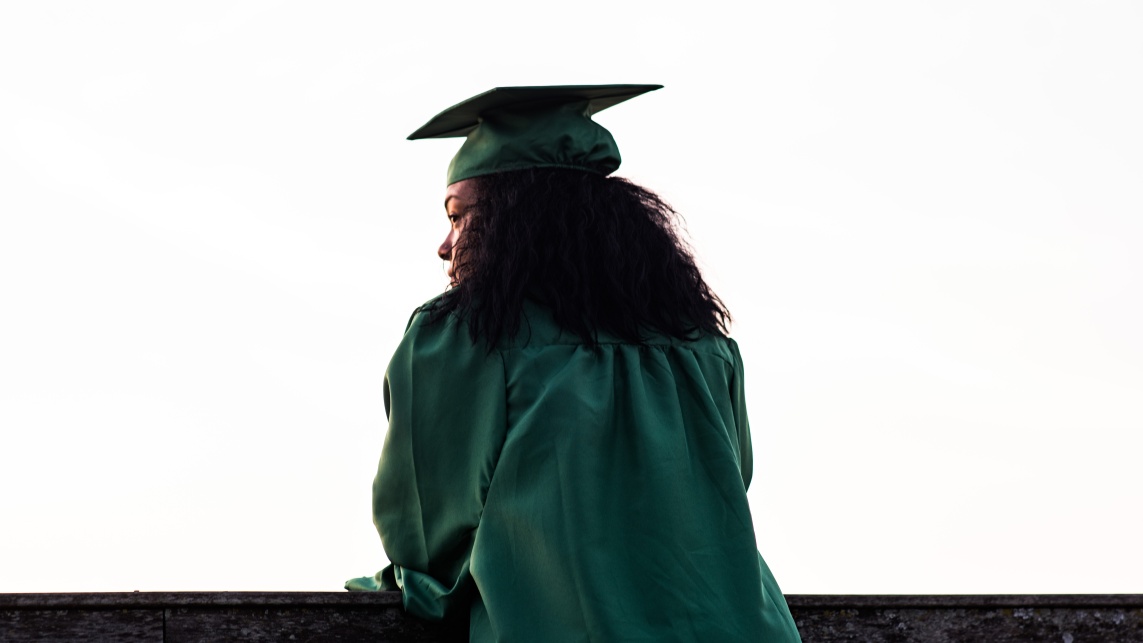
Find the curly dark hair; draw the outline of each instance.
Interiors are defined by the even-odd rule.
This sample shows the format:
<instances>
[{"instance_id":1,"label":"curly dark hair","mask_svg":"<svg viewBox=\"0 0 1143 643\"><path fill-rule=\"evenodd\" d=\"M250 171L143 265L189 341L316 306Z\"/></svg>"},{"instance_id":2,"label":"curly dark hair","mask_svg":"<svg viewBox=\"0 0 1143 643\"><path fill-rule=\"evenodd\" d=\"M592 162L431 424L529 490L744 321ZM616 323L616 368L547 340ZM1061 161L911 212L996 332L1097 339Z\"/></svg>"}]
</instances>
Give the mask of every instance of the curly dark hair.
<instances>
[{"instance_id":1,"label":"curly dark hair","mask_svg":"<svg viewBox=\"0 0 1143 643\"><path fill-rule=\"evenodd\" d=\"M452 256L458 283L435 302L430 319L438 319L454 311L466 320L474 342L484 338L491 346L499 337L514 337L520 330L523 301L528 298L548 308L559 326L577 335L589 346L597 346L599 331L605 331L631 343L643 344L648 330L681 339L692 339L701 334L727 333L730 317L726 307L703 279L689 248L679 234L679 215L657 195L625 179L571 169L537 168L474 177L475 203L467 210L465 226Z\"/></svg>"}]
</instances>

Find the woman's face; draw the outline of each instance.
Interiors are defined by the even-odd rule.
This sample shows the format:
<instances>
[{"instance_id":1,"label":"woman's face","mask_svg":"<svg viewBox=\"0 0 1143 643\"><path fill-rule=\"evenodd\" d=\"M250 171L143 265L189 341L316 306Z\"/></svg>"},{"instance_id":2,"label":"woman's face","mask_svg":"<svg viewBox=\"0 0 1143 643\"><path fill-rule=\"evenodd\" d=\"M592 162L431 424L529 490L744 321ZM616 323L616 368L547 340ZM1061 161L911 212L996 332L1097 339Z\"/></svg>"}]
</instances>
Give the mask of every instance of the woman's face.
<instances>
[{"instance_id":1,"label":"woman's face","mask_svg":"<svg viewBox=\"0 0 1143 643\"><path fill-rule=\"evenodd\" d=\"M452 283L456 283L457 279L454 269L454 251L464 227L469 210L475 202L474 183L470 178L449 185L446 191L446 196L444 204L450 227L448 234L438 249L438 256L447 263L446 271Z\"/></svg>"}]
</instances>

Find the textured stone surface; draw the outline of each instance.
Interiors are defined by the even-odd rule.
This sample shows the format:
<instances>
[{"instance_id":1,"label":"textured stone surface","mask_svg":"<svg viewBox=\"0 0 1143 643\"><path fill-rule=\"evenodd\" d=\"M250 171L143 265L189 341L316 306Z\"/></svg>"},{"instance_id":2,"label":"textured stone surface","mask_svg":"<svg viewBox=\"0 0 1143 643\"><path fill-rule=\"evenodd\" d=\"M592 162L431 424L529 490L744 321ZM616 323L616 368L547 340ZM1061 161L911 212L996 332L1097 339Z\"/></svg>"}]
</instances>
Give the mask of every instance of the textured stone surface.
<instances>
[{"instance_id":1,"label":"textured stone surface","mask_svg":"<svg viewBox=\"0 0 1143 643\"><path fill-rule=\"evenodd\" d=\"M805 643L834 642L891 643L913 641L942 643L986 641L992 643L1055 641L1066 643L1122 643L1143 642L1143 595L1016 596L803 596L787 597Z\"/></svg>"},{"instance_id":2,"label":"textured stone surface","mask_svg":"<svg viewBox=\"0 0 1143 643\"><path fill-rule=\"evenodd\" d=\"M404 615L398 593L187 592L183 593L0 594L0 641L169 641L179 643L206 641L369 641L417 643L457 640L438 627ZM1143 643L1143 595L1011 596L868 596L792 595L787 598L806 643L859 642L992 642L1058 641L1062 643Z\"/></svg>"},{"instance_id":3,"label":"textured stone surface","mask_svg":"<svg viewBox=\"0 0 1143 643\"><path fill-rule=\"evenodd\" d=\"M334 609L279 606L278 607L176 608L166 612L166 641L173 643L212 643L218 641L242 641L255 642L296 640L317 643L363 641L392 641L424 643L442 640L439 628L405 616L401 607L372 608L342 607Z\"/></svg>"},{"instance_id":4,"label":"textured stone surface","mask_svg":"<svg viewBox=\"0 0 1143 643\"><path fill-rule=\"evenodd\" d=\"M140 642L155 643L163 641L163 614L160 610L114 609L8 609L0 605L0 641L11 643L61 641L93 641Z\"/></svg>"}]
</instances>

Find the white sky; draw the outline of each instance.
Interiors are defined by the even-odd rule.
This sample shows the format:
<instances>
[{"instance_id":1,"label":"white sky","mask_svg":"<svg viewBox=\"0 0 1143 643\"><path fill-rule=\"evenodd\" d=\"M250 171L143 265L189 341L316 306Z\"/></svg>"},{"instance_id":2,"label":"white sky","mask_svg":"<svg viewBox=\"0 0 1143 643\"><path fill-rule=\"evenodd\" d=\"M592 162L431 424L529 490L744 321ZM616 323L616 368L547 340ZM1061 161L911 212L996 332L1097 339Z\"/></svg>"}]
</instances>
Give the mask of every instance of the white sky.
<instances>
[{"instance_id":1,"label":"white sky","mask_svg":"<svg viewBox=\"0 0 1143 643\"><path fill-rule=\"evenodd\" d=\"M369 490L384 431L382 374L411 310L445 287L435 248L447 230L441 204L445 169L458 140L407 142L403 137L444 107L499 84L662 83L666 88L601 114L625 153L621 174L659 191L683 213L708 276L731 307L746 364L757 466L751 494L760 547L787 593L1143 592L1143 283L1143 6L1133 1L836 2L734 3L595 2L549 3L7 2L0 10L0 591L245 590L338 590L346 578L374 573L386 561L370 521Z\"/></svg>"}]
</instances>

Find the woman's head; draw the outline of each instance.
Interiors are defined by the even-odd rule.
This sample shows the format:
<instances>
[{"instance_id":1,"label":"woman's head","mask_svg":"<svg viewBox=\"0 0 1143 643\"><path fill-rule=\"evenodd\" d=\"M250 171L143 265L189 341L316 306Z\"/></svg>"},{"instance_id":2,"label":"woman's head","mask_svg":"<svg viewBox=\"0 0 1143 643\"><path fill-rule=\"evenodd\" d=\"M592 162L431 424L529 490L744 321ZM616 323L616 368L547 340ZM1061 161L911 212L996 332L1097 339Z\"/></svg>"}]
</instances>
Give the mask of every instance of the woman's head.
<instances>
[{"instance_id":1,"label":"woman's head","mask_svg":"<svg viewBox=\"0 0 1143 643\"><path fill-rule=\"evenodd\" d=\"M525 298L549 307L557 323L592 344L598 331L607 331L627 341L640 342L649 330L680 338L725 331L730 316L722 303L705 283L687 247L678 234L676 213L655 194L623 179L580 170L549 168L536 168L480 176L454 183L447 189L445 206L450 218L450 232L437 254L451 262L449 273L454 285L442 300L438 312L458 311L466 318L474 339L516 335Z\"/></svg>"}]
</instances>

